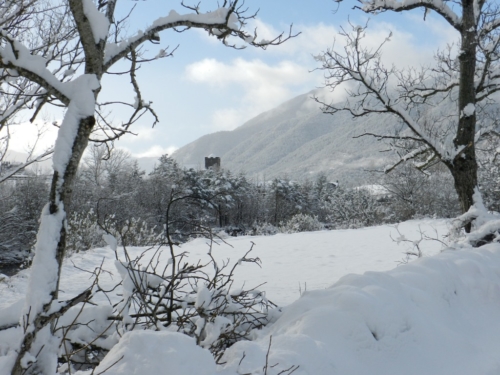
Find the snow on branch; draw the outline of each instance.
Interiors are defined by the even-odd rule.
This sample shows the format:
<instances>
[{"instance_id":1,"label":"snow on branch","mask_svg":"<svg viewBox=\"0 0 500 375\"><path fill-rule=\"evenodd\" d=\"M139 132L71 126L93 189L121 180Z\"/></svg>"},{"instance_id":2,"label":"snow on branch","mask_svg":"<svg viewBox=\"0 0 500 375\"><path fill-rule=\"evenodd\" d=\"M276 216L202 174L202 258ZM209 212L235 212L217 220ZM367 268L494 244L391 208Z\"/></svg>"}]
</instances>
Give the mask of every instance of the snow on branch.
<instances>
[{"instance_id":1,"label":"snow on branch","mask_svg":"<svg viewBox=\"0 0 500 375\"><path fill-rule=\"evenodd\" d=\"M236 37L248 44L256 47L263 48L272 45L278 45L298 35L292 33L291 27L287 36L283 33L271 40L266 40L256 41L257 35L249 33L243 29L248 18L254 18L255 14L247 18L244 14L245 10L241 10L238 6L238 1L230 2L225 1L224 4L228 7L222 7L214 11L203 13L199 11L198 7L186 7L195 11L189 14L180 14L173 10L165 17L161 17L156 20L144 31L140 31L136 35L129 38L118 43L108 43L106 46L104 64L106 70L116 62L125 56L144 42L153 40L158 41L159 39L158 33L164 30L171 29L178 30L178 28L196 28L205 29L210 35L214 35L226 45L231 47L240 48L229 42L228 37Z\"/></svg>"},{"instance_id":2,"label":"snow on branch","mask_svg":"<svg viewBox=\"0 0 500 375\"><path fill-rule=\"evenodd\" d=\"M110 24L110 22L106 15L102 13L97 9L92 0L82 0L83 11L85 15L89 22L94 40L95 44L99 44L100 40L105 41L108 35Z\"/></svg>"},{"instance_id":3,"label":"snow on branch","mask_svg":"<svg viewBox=\"0 0 500 375\"><path fill-rule=\"evenodd\" d=\"M40 0L3 0L0 4L0 24L3 29L9 32L16 30L19 30L19 27L22 23L31 18L32 13L27 10Z\"/></svg>"},{"instance_id":4,"label":"snow on branch","mask_svg":"<svg viewBox=\"0 0 500 375\"><path fill-rule=\"evenodd\" d=\"M488 2L486 3L482 0L474 0L474 7L477 15L477 10L480 10L479 19L478 23L480 27L477 29L479 30L478 34L480 39L484 38L484 37L500 28L500 5L496 2Z\"/></svg>"},{"instance_id":5,"label":"snow on branch","mask_svg":"<svg viewBox=\"0 0 500 375\"><path fill-rule=\"evenodd\" d=\"M419 8L423 8L433 10L439 14L452 26L457 30L461 31L462 21L461 17L454 12L447 4L450 0L428 0L424 1L420 0L361 0L362 5L361 8L364 12L371 13L376 13L383 12L388 10L398 12Z\"/></svg>"},{"instance_id":6,"label":"snow on branch","mask_svg":"<svg viewBox=\"0 0 500 375\"><path fill-rule=\"evenodd\" d=\"M451 238L459 245L478 247L490 242L496 242L500 240L500 214L488 212L482 200L479 190L476 188L474 196L474 203L467 212L452 221L452 226L450 233ZM470 233L463 233L462 229L471 223L475 225Z\"/></svg>"},{"instance_id":7,"label":"snow on branch","mask_svg":"<svg viewBox=\"0 0 500 375\"><path fill-rule=\"evenodd\" d=\"M479 102L484 100L491 96L494 93L500 90L500 71L498 64L500 57L500 35L495 35L491 37L484 37L479 40L478 45L479 53L483 56L477 62L478 73L475 85L476 87L476 101ZM500 13L499 15L499 21L500 19Z\"/></svg>"},{"instance_id":8,"label":"snow on branch","mask_svg":"<svg viewBox=\"0 0 500 375\"><path fill-rule=\"evenodd\" d=\"M483 37L492 32L500 28L500 18L497 18L492 21L488 23L484 24L480 31L480 36Z\"/></svg>"},{"instance_id":9,"label":"snow on branch","mask_svg":"<svg viewBox=\"0 0 500 375\"><path fill-rule=\"evenodd\" d=\"M0 129L2 129L4 123L5 123L14 115L20 110L26 107L32 101L35 96L39 95L43 95L48 92L37 85L38 86L21 95L16 96L13 102L9 102L8 105L5 105L5 109L0 114ZM33 122L36 116L32 116L31 122L32 120Z\"/></svg>"},{"instance_id":10,"label":"snow on branch","mask_svg":"<svg viewBox=\"0 0 500 375\"><path fill-rule=\"evenodd\" d=\"M424 101L431 97L444 93L448 93L459 86L459 82L458 79L451 79L445 84L427 87L426 85L419 85L421 86L416 85L412 87L411 99L420 98Z\"/></svg>"},{"instance_id":11,"label":"snow on branch","mask_svg":"<svg viewBox=\"0 0 500 375\"><path fill-rule=\"evenodd\" d=\"M46 59L40 56L34 55L20 42L8 36L3 29L0 33L0 40L3 39L5 43L0 48L0 68L6 69L10 69L16 72L20 75L36 83L45 89L47 93L54 96L63 103L68 105L70 100L67 90L64 89L64 84L57 79L55 75L50 72L46 67L47 63Z\"/></svg>"},{"instance_id":12,"label":"snow on branch","mask_svg":"<svg viewBox=\"0 0 500 375\"><path fill-rule=\"evenodd\" d=\"M423 145L411 151L401 157L400 158L397 162L384 168L384 173L389 173L393 170L398 166L406 161L414 159L419 156L428 153L430 150L428 146L427 145Z\"/></svg>"}]
</instances>

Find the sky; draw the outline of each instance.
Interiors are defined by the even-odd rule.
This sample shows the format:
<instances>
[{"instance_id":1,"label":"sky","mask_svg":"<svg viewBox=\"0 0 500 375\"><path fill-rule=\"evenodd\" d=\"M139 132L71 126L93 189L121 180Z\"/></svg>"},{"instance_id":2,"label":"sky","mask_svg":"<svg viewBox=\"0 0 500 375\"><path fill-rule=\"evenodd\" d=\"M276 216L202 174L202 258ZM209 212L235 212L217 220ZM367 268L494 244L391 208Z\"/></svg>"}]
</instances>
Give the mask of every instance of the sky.
<instances>
[{"instance_id":1,"label":"sky","mask_svg":"<svg viewBox=\"0 0 500 375\"><path fill-rule=\"evenodd\" d=\"M293 31L302 33L282 45L262 50L249 46L241 51L225 47L215 38L200 30L189 30L183 33L167 31L160 34L160 45L149 44L145 46L146 56L155 56L161 48L177 48L173 57L159 59L143 65L138 73L143 99L151 102L161 121L152 128L152 118L142 118L131 130L137 135L125 135L115 146L127 150L136 157L159 157L191 142L206 134L234 129L262 112L269 110L294 97L324 85L323 72L315 70L319 65L314 56L332 47L341 48L343 41L338 35L342 27L347 28L350 24L369 25L366 43L374 46L393 32L391 40L384 49L384 62L403 66L431 64L436 50L456 41L459 34L432 13L424 23L423 12L418 10L399 14L387 13L369 16L352 7L358 3L348 0L338 4L331 0L247 0L245 4L251 12L259 11L257 17L249 22L249 30L257 29L258 39L268 39L288 30L293 23ZM166 15L173 9L180 13L188 12L175 1L155 0L137 1L123 0L118 3L118 16L127 14L134 7L126 29L128 35L145 28L157 18ZM121 100L133 101L134 96L128 76L113 76L104 78L100 101ZM22 152L35 141L36 126L23 124L13 130L11 148ZM48 147L54 140L57 129L47 124L37 149ZM49 123L62 117L61 113L45 111L41 117ZM108 116L116 124L120 124L126 116L118 109ZM205 0L201 2L202 12L217 8L216 1ZM333 93L334 100L341 100L344 92Z\"/></svg>"}]
</instances>

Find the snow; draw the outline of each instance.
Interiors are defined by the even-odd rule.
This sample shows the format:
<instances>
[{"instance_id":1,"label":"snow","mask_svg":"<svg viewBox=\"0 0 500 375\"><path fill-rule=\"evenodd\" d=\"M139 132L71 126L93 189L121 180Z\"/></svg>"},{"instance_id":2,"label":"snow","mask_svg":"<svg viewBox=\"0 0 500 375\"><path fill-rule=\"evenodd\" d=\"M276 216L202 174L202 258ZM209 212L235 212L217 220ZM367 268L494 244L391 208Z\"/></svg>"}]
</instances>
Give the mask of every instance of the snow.
<instances>
[{"instance_id":1,"label":"snow","mask_svg":"<svg viewBox=\"0 0 500 375\"><path fill-rule=\"evenodd\" d=\"M77 71L73 69L69 69L67 70L63 73L64 78L65 77L66 77L74 75L76 72Z\"/></svg>"},{"instance_id":2,"label":"snow","mask_svg":"<svg viewBox=\"0 0 500 375\"><path fill-rule=\"evenodd\" d=\"M108 234L103 234L102 238L110 248L112 251L116 251L118 247L118 242L116 238L112 235Z\"/></svg>"},{"instance_id":3,"label":"snow","mask_svg":"<svg viewBox=\"0 0 500 375\"><path fill-rule=\"evenodd\" d=\"M384 273L369 272L364 275L348 275L328 289L308 292L287 308L281 318L254 342L236 343L225 355L227 375L239 369L240 373L250 373L262 359L267 350L269 338L272 334L275 351L271 349L269 363L279 363L281 368L300 365L297 374L406 374L497 374L500 368L496 353L500 345L499 338L500 328L495 317L500 309L500 246L494 245L478 250L447 252L433 258L426 258ZM249 364L242 368L238 365L244 351Z\"/></svg>"},{"instance_id":4,"label":"snow","mask_svg":"<svg viewBox=\"0 0 500 375\"><path fill-rule=\"evenodd\" d=\"M196 309L207 309L209 306L210 302L212 299L212 294L206 285L203 285L198 289L195 304Z\"/></svg>"},{"instance_id":5,"label":"snow","mask_svg":"<svg viewBox=\"0 0 500 375\"><path fill-rule=\"evenodd\" d=\"M84 13L90 23L95 43L98 44L101 40L105 41L107 38L110 24L109 21L104 14L98 11L92 0L82 0L83 9Z\"/></svg>"},{"instance_id":6,"label":"snow","mask_svg":"<svg viewBox=\"0 0 500 375\"><path fill-rule=\"evenodd\" d=\"M18 320L27 332L33 332L35 328L35 318L44 311L44 307L52 301L53 297L52 293L57 290L58 274L58 264L56 254L57 245L59 240L61 227L66 215L61 202L55 215L50 213L48 204L43 208L35 248L35 252L26 294L25 302L22 310L18 316ZM37 362L40 369L49 374L56 372L56 362L52 359L57 356L58 342L50 333L50 326L46 326L38 332L30 350L25 353L21 361L22 367L26 368L30 363ZM17 337L12 342L18 344L13 348L18 348L22 341L21 337ZM6 360L10 361L13 354L12 351L8 351ZM33 353L38 353L36 359Z\"/></svg>"},{"instance_id":7,"label":"snow","mask_svg":"<svg viewBox=\"0 0 500 375\"><path fill-rule=\"evenodd\" d=\"M498 237L497 234L500 228L500 214L496 212L489 212L484 205L480 191L476 188L473 196L474 204L470 207L468 211L457 218L452 223L450 234L454 241L454 247L458 248L470 246L476 244L488 236ZM469 222L474 218L472 233L462 233L461 229L465 223Z\"/></svg>"},{"instance_id":8,"label":"snow","mask_svg":"<svg viewBox=\"0 0 500 375\"><path fill-rule=\"evenodd\" d=\"M50 303L52 300L51 292L56 289L57 278L58 274L58 265L55 254L60 236L60 228L65 216L64 210L60 210L55 214L50 214L48 203L43 209L41 217L40 227L37 236L35 252L29 285L27 291L26 302L21 316L28 316L30 319L29 323L33 323L36 314L33 312L41 312L44 305Z\"/></svg>"},{"instance_id":9,"label":"snow","mask_svg":"<svg viewBox=\"0 0 500 375\"><path fill-rule=\"evenodd\" d=\"M53 161L53 170L63 177L72 154L72 150L79 126L79 120L89 116L93 116L95 108L95 96L94 91L100 87L97 77L92 74L84 74L72 81L62 82L47 69L47 60L32 53L18 41L14 40L10 43L5 43L0 49L0 55L4 64L12 63L19 71L24 70L24 76L35 75L44 83L45 89L53 89L61 101L68 105L54 148ZM55 212L51 214L48 204L42 211L35 249L36 254L34 258L24 306L18 317L26 333L33 332L35 328L35 319L43 313L46 306L52 301L57 290L59 270L56 254L57 245L60 237L61 228L65 220L64 204L57 200L51 203L56 206ZM50 332L50 327L46 326L37 333L36 338L29 351L24 354L21 363L24 368L37 361L37 369L48 374L55 372L57 365L55 361L58 349L58 342ZM4 353L6 362L12 362L13 352L8 350ZM11 343L19 345L22 337L18 337ZM59 178L56 190L60 188L64 178ZM2 35L7 38L6 31L2 30ZM96 11L94 5L90 2L91 7Z\"/></svg>"},{"instance_id":10,"label":"snow","mask_svg":"<svg viewBox=\"0 0 500 375\"><path fill-rule=\"evenodd\" d=\"M326 288L348 273L362 273L366 271L385 271L396 267L408 249L391 239L399 236L394 226L384 225L353 230L344 230L309 232L268 236L254 236L232 237L224 239L230 246L222 244L213 246L212 254L218 262L229 259L236 263L251 248L251 242L256 243L250 257L259 257L262 261L262 268L245 264L237 270L233 292L242 286L251 287L267 282L261 289L266 291L267 298L281 306L291 303L300 297L299 288L309 290ZM103 261L103 269L113 272L111 276L101 275L101 286L111 287L121 280L115 264L115 252L108 246L72 255L63 265L61 285L64 285L60 294L61 301L71 297L89 287L89 274L76 269L74 265L86 270L93 271ZM427 219L404 222L398 226L399 231L410 240L420 238L419 229L433 238L437 229L439 239L448 232L448 221ZM9 279L8 283L0 284L0 309L10 305L22 297L26 290L27 270ZM207 260L207 239L197 239L183 245L179 250L189 252L188 261L196 263L198 259ZM438 254L443 245L434 241L427 241L422 244L425 256ZM146 248L127 248L129 256L133 259L142 253ZM122 262L126 262L123 252L118 251ZM171 258L165 254L165 264Z\"/></svg>"},{"instance_id":11,"label":"snow","mask_svg":"<svg viewBox=\"0 0 500 375\"><path fill-rule=\"evenodd\" d=\"M420 6L424 6L422 0L364 0L360 2L363 4L362 9L366 12L371 12L379 10L389 10L400 11L406 9L411 9ZM455 27L460 27L462 20L448 5L447 0L429 0L425 2L430 4L429 8L437 11L442 15Z\"/></svg>"},{"instance_id":12,"label":"snow","mask_svg":"<svg viewBox=\"0 0 500 375\"><path fill-rule=\"evenodd\" d=\"M6 43L2 46L0 46L0 56L4 64L12 63L13 65L17 67L33 73L45 81L50 87L54 87L64 95L68 96L65 91L65 87L68 84L60 82L55 75L50 72L47 68L47 60L40 56L31 54L30 50L17 40L15 40L11 43ZM1 32L3 36L8 37L7 31L3 30Z\"/></svg>"},{"instance_id":13,"label":"snow","mask_svg":"<svg viewBox=\"0 0 500 375\"><path fill-rule=\"evenodd\" d=\"M249 248L252 240L256 245L251 255L261 257L263 269L244 263L237 269L233 292L240 287L250 288L265 282L259 289L266 291L268 298L284 307L278 319L263 330L255 333L253 341L238 342L227 350L221 362L226 363L217 367L208 350L196 345L194 340L179 333L167 331L134 331L108 338L105 344L113 348L94 373L99 373L109 367L107 374L162 374L166 369L175 374L201 374L214 375L263 374L267 356L267 374L275 375L295 365L295 375L376 374L392 375L495 374L500 373L500 326L497 321L500 308L500 245L492 244L476 249L464 246L457 250L441 251L441 244L436 241L424 241L420 244L424 258L397 266L404 256L406 242L399 243L389 238L420 239L420 230L441 240L448 229L447 221L427 219L401 223L397 229L388 225L354 230L321 231L270 236L226 238L228 245L213 246L212 253L217 260L230 258L236 263ZM115 253L109 246L75 254L65 262L62 272L62 301L89 286L89 274L79 269L92 270L103 262L103 267L111 273L101 273L99 286L107 288L121 281L115 267ZM0 284L0 315L2 322L11 321L21 306L13 305L26 292L26 270ZM0 330L0 375L6 375L13 356L11 343L19 339L20 329ZM189 252L190 262L205 257L208 247L205 240L197 239L182 246L181 250ZM229 322L222 318L212 322L202 346L208 346L225 328ZM95 330L99 331L110 309L90 305L86 317L96 317ZM201 307L209 300L205 286L200 286L196 300L197 306ZM131 248L127 250L132 259L142 253L146 248ZM87 332L83 328L75 330L75 335L85 341ZM116 263L120 269L125 261L118 248L120 261ZM206 322L201 318L195 325L202 327ZM70 322L76 312L64 318ZM91 372L79 371L77 375L87 375ZM104 302L96 297L95 303Z\"/></svg>"},{"instance_id":14,"label":"snow","mask_svg":"<svg viewBox=\"0 0 500 375\"><path fill-rule=\"evenodd\" d=\"M462 116L460 117L468 117L472 116L475 112L475 105L472 103L468 103L464 108L462 112Z\"/></svg>"},{"instance_id":15,"label":"snow","mask_svg":"<svg viewBox=\"0 0 500 375\"><path fill-rule=\"evenodd\" d=\"M226 19L228 15L229 8L222 7L210 12L202 13L179 14L175 10L171 10L167 16L158 18L144 31L139 31L133 36L117 43L107 43L105 50L105 56L104 63L106 64L119 54L128 49L145 35L157 35L158 31L178 26L192 24L219 25L226 24ZM227 21L228 27L233 30L239 30L237 14L232 13ZM210 32L217 35L217 30L211 28Z\"/></svg>"},{"instance_id":16,"label":"snow","mask_svg":"<svg viewBox=\"0 0 500 375\"><path fill-rule=\"evenodd\" d=\"M134 331L125 333L119 342L110 352L94 372L98 374L110 367L105 373L109 375L125 375L162 374L166 373L178 375L215 375L215 364L210 352L197 346L193 339L183 334L174 332Z\"/></svg>"},{"instance_id":17,"label":"snow","mask_svg":"<svg viewBox=\"0 0 500 375\"><path fill-rule=\"evenodd\" d=\"M368 185L364 185L356 187L356 190L364 190L374 196L383 196L388 195L391 193L384 186L377 184L370 184Z\"/></svg>"},{"instance_id":18,"label":"snow","mask_svg":"<svg viewBox=\"0 0 500 375\"><path fill-rule=\"evenodd\" d=\"M220 8L209 12L196 14L194 13L181 15L174 10L170 11L168 16L159 18L152 23L152 28L160 27L166 24L173 23L181 21L189 21L195 23L203 23L211 25L218 24L224 24L226 21L227 15L229 8ZM237 17L232 13L229 19L228 26L233 29L237 29L237 23L236 25Z\"/></svg>"},{"instance_id":19,"label":"snow","mask_svg":"<svg viewBox=\"0 0 500 375\"><path fill-rule=\"evenodd\" d=\"M64 175L65 168L69 162L72 152L73 145L78 131L80 118L81 119L94 115L95 105L95 99L94 90L97 90L101 85L94 74L84 74L69 82L64 83L66 95L70 98L70 102L62 123L59 130L55 145L53 157L53 167L60 175Z\"/></svg>"},{"instance_id":20,"label":"snow","mask_svg":"<svg viewBox=\"0 0 500 375\"><path fill-rule=\"evenodd\" d=\"M220 334L224 332L226 327L230 327L232 325L231 321L227 318L222 316L215 317L214 323L209 323L201 322L199 327L197 323L197 328L205 326L206 337L200 344L203 348L208 348L219 338ZM203 320L205 319L200 319Z\"/></svg>"}]
</instances>

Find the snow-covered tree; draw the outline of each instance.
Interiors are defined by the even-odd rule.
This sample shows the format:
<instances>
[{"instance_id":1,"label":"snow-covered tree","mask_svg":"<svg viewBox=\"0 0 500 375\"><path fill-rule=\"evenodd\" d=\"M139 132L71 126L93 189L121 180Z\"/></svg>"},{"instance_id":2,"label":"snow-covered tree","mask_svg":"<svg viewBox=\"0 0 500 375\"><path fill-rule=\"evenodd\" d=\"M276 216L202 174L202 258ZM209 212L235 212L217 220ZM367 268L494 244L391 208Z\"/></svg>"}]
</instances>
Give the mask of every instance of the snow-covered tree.
<instances>
[{"instance_id":1,"label":"snow-covered tree","mask_svg":"<svg viewBox=\"0 0 500 375\"><path fill-rule=\"evenodd\" d=\"M269 208L269 216L268 220L277 226L281 221L285 220L302 211L305 203L299 184L288 179L283 179L275 178L268 184L267 199L267 204Z\"/></svg>"},{"instance_id":2,"label":"snow-covered tree","mask_svg":"<svg viewBox=\"0 0 500 375\"><path fill-rule=\"evenodd\" d=\"M393 172L384 175L379 183L386 189L387 193L390 197L388 204L390 211L394 216L394 220L399 222L422 216L431 215L448 218L455 217L461 213L458 207L458 203L451 176L448 170L441 164L432 167L429 174L423 173L409 164L399 165Z\"/></svg>"},{"instance_id":3,"label":"snow-covered tree","mask_svg":"<svg viewBox=\"0 0 500 375\"><path fill-rule=\"evenodd\" d=\"M48 187L46 181L41 177L34 174L25 174L24 178L0 185L0 267L8 266L14 269L27 261L32 247L35 241L39 215L41 209L45 203L48 192Z\"/></svg>"},{"instance_id":4,"label":"snow-covered tree","mask_svg":"<svg viewBox=\"0 0 500 375\"><path fill-rule=\"evenodd\" d=\"M48 22L43 11L50 5L48 0L5 0L0 3L0 29L3 35L9 35L11 40L20 40L28 46L37 50L37 54L43 56L49 60L57 59L60 55L56 53L52 58L47 55L47 51L57 46L60 41L53 31L56 26L56 22ZM5 173L1 169L2 163L6 161L6 157L9 147L11 134L10 127L16 122L12 119L21 111L26 108L33 108L39 96L40 86L34 87L29 80L19 75L17 71L8 69L0 69L0 83L2 87L0 95L0 183L7 181L11 177L24 169L28 166L49 156L52 152L51 147L36 156L35 152L36 144L28 150L28 154L25 162L19 164ZM41 38L45 40L46 50L37 47ZM66 35L65 25L58 24L61 30L61 35ZM35 30L39 31L41 35L37 37L33 32ZM39 137L44 129L39 128ZM30 120L34 121L36 114Z\"/></svg>"},{"instance_id":5,"label":"snow-covered tree","mask_svg":"<svg viewBox=\"0 0 500 375\"><path fill-rule=\"evenodd\" d=\"M382 207L374 196L368 190L359 188L351 189L347 189L342 187L338 187L325 196L322 205L323 210L327 212L326 220L330 227L337 228L353 228L374 225L384 221L384 215L382 211Z\"/></svg>"},{"instance_id":6,"label":"snow-covered tree","mask_svg":"<svg viewBox=\"0 0 500 375\"><path fill-rule=\"evenodd\" d=\"M498 140L497 136L492 135L484 140L478 148L479 178L479 183L485 206L490 210L500 212L500 166Z\"/></svg>"},{"instance_id":7,"label":"snow-covered tree","mask_svg":"<svg viewBox=\"0 0 500 375\"><path fill-rule=\"evenodd\" d=\"M346 42L343 52L331 49L317 57L327 75L327 86L335 89L345 83L349 84L349 97L345 104L323 103L325 112L349 111L352 115L358 117L375 113L396 116L409 130L400 134L370 134L383 139L387 139L396 144L400 141L413 141L416 146L410 153L401 153L399 163L414 158L419 168L425 168L436 160L443 162L452 173L462 212L466 212L474 202L473 196L478 184L476 154L476 143L480 136L490 132L497 125L492 109L493 96L500 88L500 4L493 0L361 0L360 9L369 14L375 14L388 11L399 12L421 9L426 13L431 12L438 14L456 31L460 41L457 51L451 46L437 53L435 66L401 70L394 67L385 67L381 60L383 45L391 41L389 37L379 47L372 49L364 47L365 27L352 25L352 30L342 32Z\"/></svg>"},{"instance_id":8,"label":"snow-covered tree","mask_svg":"<svg viewBox=\"0 0 500 375\"><path fill-rule=\"evenodd\" d=\"M9 27L0 30L0 73L3 79L9 81L11 93L18 99L18 107L33 108L33 119L45 105L54 105L65 108L64 118L60 125L53 156L53 176L49 200L42 212L25 306L21 318L24 335L11 374L54 374L56 370L56 355L58 343L51 333L51 322L74 305L89 297L90 289L68 302L58 301L60 273L66 246L66 209L70 202L73 183L83 153L90 139L97 141L113 140L128 131L129 127L144 113L149 113L157 120L149 102L142 97L136 77L137 64L171 55L169 51L160 48L156 55L149 57L142 55L139 49L144 43L160 43L160 32L167 30L201 29L216 37L227 46L238 47L235 43L262 48L281 43L293 35L280 35L274 40L259 41L254 31L249 32L244 28L253 14L248 15L238 0L221 2L216 10L203 12L199 6L186 7L186 15L172 11L153 21L143 30L131 35L123 34L122 22L114 17L118 0L56 0L50 1L18 0L7 2L28 17L19 21L17 30L24 27L28 34L10 32ZM119 126L112 125L101 111L106 103L98 103L102 79L117 62L125 59L131 64L127 70L136 99L127 105L131 112L130 118ZM93 135L97 128L101 130L100 135ZM31 21L37 17L36 25Z\"/></svg>"}]
</instances>

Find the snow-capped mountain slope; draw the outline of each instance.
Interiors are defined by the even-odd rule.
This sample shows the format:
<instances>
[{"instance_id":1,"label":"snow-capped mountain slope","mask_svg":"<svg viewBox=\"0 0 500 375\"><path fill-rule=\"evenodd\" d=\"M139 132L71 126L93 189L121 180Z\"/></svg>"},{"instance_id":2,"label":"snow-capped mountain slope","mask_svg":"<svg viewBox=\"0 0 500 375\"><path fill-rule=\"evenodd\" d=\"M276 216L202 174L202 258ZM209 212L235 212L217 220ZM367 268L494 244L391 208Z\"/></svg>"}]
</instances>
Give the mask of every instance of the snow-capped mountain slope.
<instances>
[{"instance_id":1,"label":"snow-capped mountain slope","mask_svg":"<svg viewBox=\"0 0 500 375\"><path fill-rule=\"evenodd\" d=\"M221 157L221 166L234 172L244 171L251 177L270 179L277 176L287 176L294 179L313 177L322 171L331 179L345 180L360 182L366 174L365 170L379 168L387 163L387 155L379 153L385 147L372 137L352 138L365 132L388 133L397 124L395 119L378 116L354 119L348 113L340 113L332 116L323 114L312 99L313 91L296 97L272 110L265 112L232 131L223 131L206 135L176 151L173 155L183 166L198 168L203 167L204 157L213 154Z\"/></svg>"}]
</instances>

